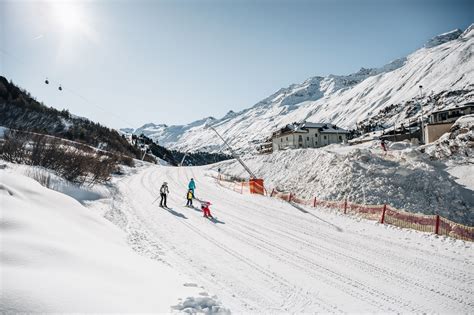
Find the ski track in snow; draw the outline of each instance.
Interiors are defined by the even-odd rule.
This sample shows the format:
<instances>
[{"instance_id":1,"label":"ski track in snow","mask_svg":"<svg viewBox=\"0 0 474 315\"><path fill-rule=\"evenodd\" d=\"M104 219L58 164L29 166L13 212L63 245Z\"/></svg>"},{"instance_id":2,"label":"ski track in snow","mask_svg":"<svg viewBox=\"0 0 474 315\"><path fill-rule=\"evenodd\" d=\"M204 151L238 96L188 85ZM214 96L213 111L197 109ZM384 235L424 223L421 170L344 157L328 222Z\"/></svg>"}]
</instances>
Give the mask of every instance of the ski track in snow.
<instances>
[{"instance_id":1,"label":"ski track in snow","mask_svg":"<svg viewBox=\"0 0 474 315\"><path fill-rule=\"evenodd\" d=\"M286 202L259 196L241 195L218 185L205 168L179 168L151 166L117 182L117 192L106 217L127 231L131 247L145 256L162 261L191 277L205 290L217 295L225 307L233 311L352 312L469 312L474 310L474 269L472 244L438 238L421 233L393 228L315 208L304 208L309 213L303 213ZM196 196L212 202L211 211L222 223L215 223L203 218L200 210L184 207L188 181L192 177L197 179ZM168 202L170 211L158 207L158 201L152 204L163 181L168 181L171 193Z\"/></svg>"}]
</instances>

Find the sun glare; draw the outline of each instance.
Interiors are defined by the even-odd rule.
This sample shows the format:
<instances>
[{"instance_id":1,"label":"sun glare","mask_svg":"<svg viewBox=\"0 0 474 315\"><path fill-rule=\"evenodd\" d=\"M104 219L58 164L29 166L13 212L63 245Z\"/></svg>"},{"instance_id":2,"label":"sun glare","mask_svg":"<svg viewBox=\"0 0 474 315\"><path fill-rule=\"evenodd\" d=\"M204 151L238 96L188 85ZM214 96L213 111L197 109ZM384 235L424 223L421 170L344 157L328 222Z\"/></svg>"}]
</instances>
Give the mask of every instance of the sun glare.
<instances>
[{"instance_id":1,"label":"sun glare","mask_svg":"<svg viewBox=\"0 0 474 315\"><path fill-rule=\"evenodd\" d=\"M51 3L52 7L52 12L57 23L67 31L79 31L84 28L85 24L84 14L83 9L77 2L67 1L56 1Z\"/></svg>"}]
</instances>

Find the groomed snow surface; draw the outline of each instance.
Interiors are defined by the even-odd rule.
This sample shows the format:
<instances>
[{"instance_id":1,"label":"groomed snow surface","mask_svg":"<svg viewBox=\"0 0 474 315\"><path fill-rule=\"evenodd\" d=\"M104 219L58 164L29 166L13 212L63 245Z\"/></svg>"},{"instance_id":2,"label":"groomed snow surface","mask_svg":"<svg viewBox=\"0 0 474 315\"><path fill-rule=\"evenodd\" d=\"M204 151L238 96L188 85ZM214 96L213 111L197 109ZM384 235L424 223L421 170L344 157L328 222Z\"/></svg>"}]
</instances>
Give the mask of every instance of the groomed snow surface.
<instances>
[{"instance_id":1,"label":"groomed snow surface","mask_svg":"<svg viewBox=\"0 0 474 315\"><path fill-rule=\"evenodd\" d=\"M143 164L123 177L115 178L109 188L111 197L80 203L70 197L43 187L10 166L0 171L1 237L1 311L76 312L168 312L172 311L211 312L398 312L465 313L474 311L474 255L472 243L383 225L321 209L295 207L282 201L261 196L241 195L218 185L205 168L176 168ZM198 197L212 202L211 210L218 220L204 219L199 209L184 207L187 182L192 176L196 179ZM168 181L170 188L169 209L163 209L152 203L163 181Z\"/></svg>"},{"instance_id":2,"label":"groomed snow surface","mask_svg":"<svg viewBox=\"0 0 474 315\"><path fill-rule=\"evenodd\" d=\"M20 169L14 172L8 168L0 171L0 208L1 212L0 233L1 254L0 269L0 312L48 312L170 312L171 310L198 311L204 310L225 311L214 298L168 263L160 263L138 255L127 244L127 235L113 224L85 207L71 197L43 187L37 182L23 175ZM74 193L74 195L83 198L87 195Z\"/></svg>"}]
</instances>

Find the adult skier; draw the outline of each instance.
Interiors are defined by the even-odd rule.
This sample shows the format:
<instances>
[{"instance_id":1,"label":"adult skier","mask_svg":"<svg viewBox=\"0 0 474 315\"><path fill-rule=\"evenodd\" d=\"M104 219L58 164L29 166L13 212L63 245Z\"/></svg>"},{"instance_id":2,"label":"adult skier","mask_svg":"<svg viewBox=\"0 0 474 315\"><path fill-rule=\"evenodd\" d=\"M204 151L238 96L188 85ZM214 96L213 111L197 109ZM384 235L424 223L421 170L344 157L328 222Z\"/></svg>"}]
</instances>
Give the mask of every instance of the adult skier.
<instances>
[{"instance_id":1,"label":"adult skier","mask_svg":"<svg viewBox=\"0 0 474 315\"><path fill-rule=\"evenodd\" d=\"M194 196L193 197L193 192L190 188L187 193L187 202L186 206L189 207L193 207L192 201Z\"/></svg>"},{"instance_id":2,"label":"adult skier","mask_svg":"<svg viewBox=\"0 0 474 315\"><path fill-rule=\"evenodd\" d=\"M161 187L160 190L160 194L161 198L160 203L160 207L164 207L167 208L167 196L169 193L168 185L167 182L164 182Z\"/></svg>"},{"instance_id":3,"label":"adult skier","mask_svg":"<svg viewBox=\"0 0 474 315\"><path fill-rule=\"evenodd\" d=\"M196 186L193 178L192 177L188 185L188 188L190 191L191 189L194 197L194 193Z\"/></svg>"}]
</instances>

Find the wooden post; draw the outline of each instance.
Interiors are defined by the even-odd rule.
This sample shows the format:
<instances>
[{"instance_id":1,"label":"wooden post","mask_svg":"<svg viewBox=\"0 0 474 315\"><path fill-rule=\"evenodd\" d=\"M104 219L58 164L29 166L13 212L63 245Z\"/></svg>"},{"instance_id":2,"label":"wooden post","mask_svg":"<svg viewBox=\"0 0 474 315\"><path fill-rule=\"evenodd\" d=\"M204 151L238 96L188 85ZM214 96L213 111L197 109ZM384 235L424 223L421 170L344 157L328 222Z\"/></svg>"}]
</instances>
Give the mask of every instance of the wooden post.
<instances>
[{"instance_id":1,"label":"wooden post","mask_svg":"<svg viewBox=\"0 0 474 315\"><path fill-rule=\"evenodd\" d=\"M384 204L382 214L380 221L381 224L384 224L384 221L386 209L386 204Z\"/></svg>"},{"instance_id":2,"label":"wooden post","mask_svg":"<svg viewBox=\"0 0 474 315\"><path fill-rule=\"evenodd\" d=\"M440 218L440 216L438 215L436 215L435 228L435 234L439 235Z\"/></svg>"},{"instance_id":3,"label":"wooden post","mask_svg":"<svg viewBox=\"0 0 474 315\"><path fill-rule=\"evenodd\" d=\"M345 198L344 207L344 214L348 213L347 212L347 198Z\"/></svg>"},{"instance_id":4,"label":"wooden post","mask_svg":"<svg viewBox=\"0 0 474 315\"><path fill-rule=\"evenodd\" d=\"M290 191L289 198L288 202L291 202L292 198L292 194Z\"/></svg>"},{"instance_id":5,"label":"wooden post","mask_svg":"<svg viewBox=\"0 0 474 315\"><path fill-rule=\"evenodd\" d=\"M271 193L270 196L271 198L273 196L274 192L275 189L273 188Z\"/></svg>"},{"instance_id":6,"label":"wooden post","mask_svg":"<svg viewBox=\"0 0 474 315\"><path fill-rule=\"evenodd\" d=\"M317 198L315 196L314 198L313 207L316 207L317 202Z\"/></svg>"}]
</instances>

